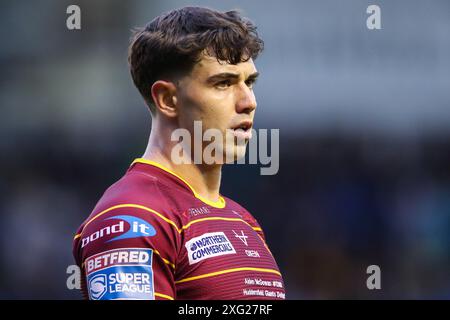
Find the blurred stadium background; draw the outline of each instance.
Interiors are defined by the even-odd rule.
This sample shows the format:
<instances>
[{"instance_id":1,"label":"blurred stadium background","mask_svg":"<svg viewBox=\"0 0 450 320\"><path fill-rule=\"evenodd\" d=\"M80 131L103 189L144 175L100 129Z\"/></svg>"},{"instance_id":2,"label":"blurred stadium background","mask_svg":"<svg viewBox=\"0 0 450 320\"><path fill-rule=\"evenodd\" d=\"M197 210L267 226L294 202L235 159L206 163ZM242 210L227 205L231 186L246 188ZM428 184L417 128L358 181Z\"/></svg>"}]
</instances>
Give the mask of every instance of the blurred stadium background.
<instances>
[{"instance_id":1,"label":"blurred stadium background","mask_svg":"<svg viewBox=\"0 0 450 320\"><path fill-rule=\"evenodd\" d=\"M126 59L130 29L141 26L161 13L185 5L201 5L223 10L240 9L257 24L267 47L256 63L262 75L255 89L258 101L256 128L280 128L280 172L274 176L260 176L258 165L225 167L222 193L238 201L250 210L261 223L284 276L289 299L345 299L410 298L415 299L450 298L450 1L351 1L162 1L16 1L8 0L0 3L0 109L0 299L79 299L80 293L66 289L66 267L74 263L71 251L73 233L90 212L105 189L123 174L133 159L144 154L151 123L149 115L129 75ZM82 31L69 31L66 27L66 9L71 3L81 6ZM366 288L366 267L372 264L380 265L382 273L382 289L371 291ZM382 30L371 31L366 28L366 9L371 3L381 6Z\"/></svg>"}]
</instances>

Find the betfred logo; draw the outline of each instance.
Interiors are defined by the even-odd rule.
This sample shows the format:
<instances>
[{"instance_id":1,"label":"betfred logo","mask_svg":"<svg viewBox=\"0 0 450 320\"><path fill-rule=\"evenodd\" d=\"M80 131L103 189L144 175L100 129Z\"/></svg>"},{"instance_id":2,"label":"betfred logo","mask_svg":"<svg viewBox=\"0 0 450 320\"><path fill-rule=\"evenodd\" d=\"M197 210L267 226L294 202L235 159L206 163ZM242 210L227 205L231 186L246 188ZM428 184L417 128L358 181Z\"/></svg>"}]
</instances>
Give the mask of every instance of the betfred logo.
<instances>
[{"instance_id":1,"label":"betfred logo","mask_svg":"<svg viewBox=\"0 0 450 320\"><path fill-rule=\"evenodd\" d=\"M149 223L139 218L133 216L125 215L118 215L103 220L119 220L119 222L112 225L107 226L101 229L96 231L88 236L82 239L82 243L81 248L85 247L86 245L104 237L113 234L118 234L123 233L116 237L107 241L108 242L115 241L123 239L127 239L141 237L153 236L157 233L153 226ZM126 233L125 230L128 226L128 230Z\"/></svg>"},{"instance_id":2,"label":"betfred logo","mask_svg":"<svg viewBox=\"0 0 450 320\"><path fill-rule=\"evenodd\" d=\"M122 249L116 249L105 251L87 258L85 262L86 274L88 275L92 273L111 266L118 265L125 265L129 266L138 265L151 265L151 250L144 250L140 248L124 248Z\"/></svg>"},{"instance_id":3,"label":"betfred logo","mask_svg":"<svg viewBox=\"0 0 450 320\"><path fill-rule=\"evenodd\" d=\"M122 248L102 252L88 258L85 262L87 284L90 300L98 300L131 299L154 299L154 284L152 264L152 257L153 253L152 249L136 248Z\"/></svg>"}]
</instances>

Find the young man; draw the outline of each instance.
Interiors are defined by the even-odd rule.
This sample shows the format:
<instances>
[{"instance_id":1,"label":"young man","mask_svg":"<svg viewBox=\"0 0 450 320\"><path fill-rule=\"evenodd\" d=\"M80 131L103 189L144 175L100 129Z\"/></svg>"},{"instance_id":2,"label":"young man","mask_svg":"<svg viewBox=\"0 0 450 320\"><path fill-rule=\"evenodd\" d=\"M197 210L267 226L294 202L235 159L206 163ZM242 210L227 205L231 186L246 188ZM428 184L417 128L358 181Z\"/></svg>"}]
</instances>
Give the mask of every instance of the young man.
<instances>
[{"instance_id":1,"label":"young man","mask_svg":"<svg viewBox=\"0 0 450 320\"><path fill-rule=\"evenodd\" d=\"M282 277L272 254L267 246L262 229L250 213L233 201L220 195L221 168L227 159L235 160L245 155L246 144L250 136L256 104L252 86L258 74L253 61L263 49L263 42L258 36L254 25L234 11L223 13L200 7L185 7L157 17L135 35L129 50L129 61L133 80L150 109L152 117L152 128L147 149L142 157L134 160L123 177L107 189L91 214L75 234L73 252L76 260L82 271L82 286L85 296L95 300L104 299L284 299L285 295ZM182 153L173 152L179 142L172 139L172 134L181 129L193 135L200 120L202 133L212 128L222 134L212 163L194 161L195 153L204 151L207 145L202 141L197 151L184 148ZM195 146L194 138L185 145Z\"/></svg>"}]
</instances>

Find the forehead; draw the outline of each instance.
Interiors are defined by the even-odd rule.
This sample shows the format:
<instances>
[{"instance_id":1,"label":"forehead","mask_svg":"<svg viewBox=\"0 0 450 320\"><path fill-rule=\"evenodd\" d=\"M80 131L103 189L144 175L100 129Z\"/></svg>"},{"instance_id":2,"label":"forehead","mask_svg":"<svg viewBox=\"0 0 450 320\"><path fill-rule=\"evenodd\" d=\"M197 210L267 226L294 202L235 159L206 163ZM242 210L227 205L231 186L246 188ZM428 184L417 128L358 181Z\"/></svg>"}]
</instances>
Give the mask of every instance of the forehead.
<instances>
[{"instance_id":1,"label":"forehead","mask_svg":"<svg viewBox=\"0 0 450 320\"><path fill-rule=\"evenodd\" d=\"M197 78L207 78L216 74L226 72L239 74L242 77L246 77L253 73L257 72L257 70L252 59L251 58L245 62L241 62L235 65L222 61L218 62L217 58L207 55L203 54L200 61L196 63L191 72L191 76Z\"/></svg>"}]
</instances>

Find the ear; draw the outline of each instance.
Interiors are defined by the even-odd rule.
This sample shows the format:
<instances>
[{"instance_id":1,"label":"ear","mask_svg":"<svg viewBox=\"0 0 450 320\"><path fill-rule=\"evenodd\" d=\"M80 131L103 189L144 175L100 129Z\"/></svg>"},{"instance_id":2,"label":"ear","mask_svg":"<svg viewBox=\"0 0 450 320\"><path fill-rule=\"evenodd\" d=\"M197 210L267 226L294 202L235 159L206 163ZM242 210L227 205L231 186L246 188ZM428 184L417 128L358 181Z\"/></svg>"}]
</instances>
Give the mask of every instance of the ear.
<instances>
[{"instance_id":1,"label":"ear","mask_svg":"<svg viewBox=\"0 0 450 320\"><path fill-rule=\"evenodd\" d=\"M158 80L152 85L151 90L152 97L157 109L163 114L169 117L173 117L177 116L178 112L177 107L176 86L171 82L166 81L162 80Z\"/></svg>"}]
</instances>

